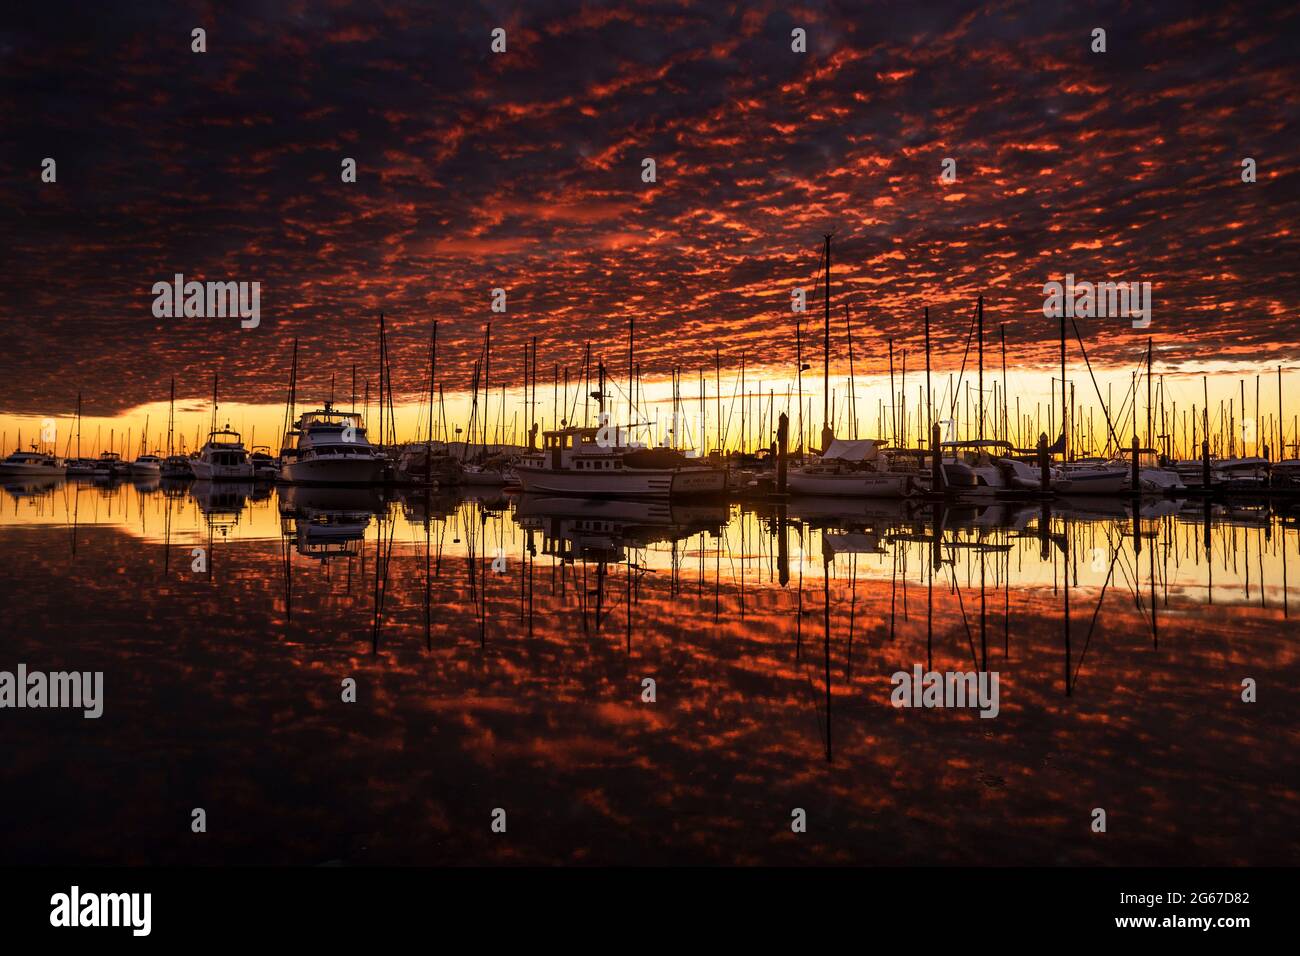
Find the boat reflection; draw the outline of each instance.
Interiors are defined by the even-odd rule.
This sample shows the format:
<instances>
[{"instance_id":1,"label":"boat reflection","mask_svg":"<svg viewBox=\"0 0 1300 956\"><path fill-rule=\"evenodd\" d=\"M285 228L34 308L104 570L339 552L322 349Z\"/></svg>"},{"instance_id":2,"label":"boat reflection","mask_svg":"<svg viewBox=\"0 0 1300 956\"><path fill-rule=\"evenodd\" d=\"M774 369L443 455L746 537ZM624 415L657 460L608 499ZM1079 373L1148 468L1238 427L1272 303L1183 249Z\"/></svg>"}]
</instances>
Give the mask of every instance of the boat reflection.
<instances>
[{"instance_id":1,"label":"boat reflection","mask_svg":"<svg viewBox=\"0 0 1300 956\"><path fill-rule=\"evenodd\" d=\"M93 797L124 793L120 841L109 833L103 858L185 860L166 837L155 836L161 778L135 758L156 747L157 712L175 713L174 734L201 727L210 779L257 780L295 800L261 799L249 817L257 832L298 832L290 807L310 798L327 832L344 832L358 814L395 821L359 835L373 861L498 860L501 849L444 820L479 813L477 794L526 810L563 837L516 842L517 861L875 861L1146 864L1186 858L1190 832L1196 863L1282 862L1297 816L1285 766L1300 719L1300 667L1289 620L1300 520L1284 501L1144 501L1136 511L1065 501L914 502L811 499L725 504L437 493L433 490L162 482L78 481L5 488L0 511L0 579L29 606L28 626L9 637L13 660L40 660L49 647L67 647L136 695L116 697L116 730L97 739L85 776ZM890 705L890 675L913 669L999 672L1002 696L996 721L958 710L901 711ZM756 842L733 821L778 819L791 806L814 807L824 826L799 843ZM93 846L71 813L14 836L18 853ZM1107 842L1086 839L1086 811L1103 798L1123 814L1127 835ZM236 828L212 840L212 862L266 859L265 843L241 842ZM339 723L339 680L354 675L364 697L364 720ZM0 809L22 800L58 801L60 791L26 774ZM59 729L20 752L24 760L76 744ZM303 861L319 848L288 841L269 855L279 862ZM366 768L355 785L319 787L342 764ZM1245 677L1267 689L1257 705L1238 702ZM658 702L642 701L644 679L657 681ZM430 840L414 845L400 837L425 827ZM972 825L990 838L977 846L964 837ZM164 751L167 775L188 772ZM179 735L177 753L199 746Z\"/></svg>"},{"instance_id":2,"label":"boat reflection","mask_svg":"<svg viewBox=\"0 0 1300 956\"><path fill-rule=\"evenodd\" d=\"M375 486L342 488L296 485L280 487L279 492L279 509L282 533L294 540L297 554L323 561L336 557L348 557L360 554L361 546L372 518L385 512L386 504L381 490Z\"/></svg>"}]
</instances>

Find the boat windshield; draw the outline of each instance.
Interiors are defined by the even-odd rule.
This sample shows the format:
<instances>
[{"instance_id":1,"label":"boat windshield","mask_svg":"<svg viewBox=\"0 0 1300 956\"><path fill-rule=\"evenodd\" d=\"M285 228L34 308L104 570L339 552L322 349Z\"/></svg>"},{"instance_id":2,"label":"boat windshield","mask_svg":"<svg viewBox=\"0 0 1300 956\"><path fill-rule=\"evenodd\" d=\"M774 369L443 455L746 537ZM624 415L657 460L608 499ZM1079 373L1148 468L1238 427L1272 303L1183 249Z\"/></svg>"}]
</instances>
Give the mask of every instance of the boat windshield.
<instances>
[{"instance_id":1,"label":"boat windshield","mask_svg":"<svg viewBox=\"0 0 1300 956\"><path fill-rule=\"evenodd\" d=\"M350 426L360 430L364 427L360 414L348 412L338 412L331 409L327 409L302 414L298 427L303 430L313 427L327 426L340 428Z\"/></svg>"}]
</instances>

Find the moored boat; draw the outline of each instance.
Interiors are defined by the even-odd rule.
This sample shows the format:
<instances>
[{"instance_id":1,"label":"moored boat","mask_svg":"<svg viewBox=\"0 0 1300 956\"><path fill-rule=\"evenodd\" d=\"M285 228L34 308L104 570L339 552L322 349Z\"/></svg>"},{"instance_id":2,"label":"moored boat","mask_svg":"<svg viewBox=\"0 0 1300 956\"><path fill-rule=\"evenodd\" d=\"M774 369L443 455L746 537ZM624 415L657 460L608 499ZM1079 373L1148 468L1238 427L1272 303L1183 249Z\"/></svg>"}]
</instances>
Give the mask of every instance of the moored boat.
<instances>
[{"instance_id":1,"label":"moored boat","mask_svg":"<svg viewBox=\"0 0 1300 956\"><path fill-rule=\"evenodd\" d=\"M521 456L513 472L525 492L600 497L677 497L723 493L726 485L725 471L701 464L670 448L641 448L601 439L598 433L618 431L612 428L568 427L543 433L543 450Z\"/></svg>"},{"instance_id":2,"label":"moored boat","mask_svg":"<svg viewBox=\"0 0 1300 956\"><path fill-rule=\"evenodd\" d=\"M833 439L818 460L804 467L791 470L787 478L787 486L790 493L796 495L893 498L905 497L917 491L911 474L889 470L887 458L881 453L879 443L872 440L849 440Z\"/></svg>"},{"instance_id":3,"label":"moored boat","mask_svg":"<svg viewBox=\"0 0 1300 956\"><path fill-rule=\"evenodd\" d=\"M331 402L326 402L323 409L303 414L285 440L280 464L279 481L293 484L318 484L361 485L383 481L386 461L368 440L365 427L358 413L335 411Z\"/></svg>"},{"instance_id":4,"label":"moored boat","mask_svg":"<svg viewBox=\"0 0 1300 956\"><path fill-rule=\"evenodd\" d=\"M21 476L56 476L65 474L66 466L65 461L51 454L38 451L34 443L29 451L16 450L0 462L0 477Z\"/></svg>"},{"instance_id":5,"label":"moored boat","mask_svg":"<svg viewBox=\"0 0 1300 956\"><path fill-rule=\"evenodd\" d=\"M202 481L250 481L253 476L253 468L240 435L228 428L210 433L197 458L191 459L191 467L196 478Z\"/></svg>"}]
</instances>

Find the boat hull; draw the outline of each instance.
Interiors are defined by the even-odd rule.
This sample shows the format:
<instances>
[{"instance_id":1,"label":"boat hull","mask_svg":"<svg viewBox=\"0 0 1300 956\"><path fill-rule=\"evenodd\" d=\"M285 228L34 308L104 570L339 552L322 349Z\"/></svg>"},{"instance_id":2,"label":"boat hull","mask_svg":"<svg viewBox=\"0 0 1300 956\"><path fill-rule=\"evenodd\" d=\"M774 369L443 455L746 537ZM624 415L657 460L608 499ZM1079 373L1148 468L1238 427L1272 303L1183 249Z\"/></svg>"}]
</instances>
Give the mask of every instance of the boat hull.
<instances>
[{"instance_id":1,"label":"boat hull","mask_svg":"<svg viewBox=\"0 0 1300 956\"><path fill-rule=\"evenodd\" d=\"M280 482L291 484L340 485L364 485L381 483L383 479L384 463L382 459L351 456L330 457L323 456L306 459L286 461L282 464L278 478Z\"/></svg>"},{"instance_id":2,"label":"boat hull","mask_svg":"<svg viewBox=\"0 0 1300 956\"><path fill-rule=\"evenodd\" d=\"M34 477L38 476L53 477L65 474L66 466L59 464L42 465L14 464L0 462L0 477L4 478L11 477Z\"/></svg>"},{"instance_id":3,"label":"boat hull","mask_svg":"<svg viewBox=\"0 0 1300 956\"><path fill-rule=\"evenodd\" d=\"M201 459L194 459L190 465L195 478L201 481L242 481L247 482L253 480L253 468L250 462L238 465L214 465Z\"/></svg>"},{"instance_id":4,"label":"boat hull","mask_svg":"<svg viewBox=\"0 0 1300 956\"><path fill-rule=\"evenodd\" d=\"M886 498L900 498L908 496L913 490L910 476L873 473L860 473L815 475L793 472L787 477L787 486L790 493L798 495L843 497Z\"/></svg>"},{"instance_id":5,"label":"boat hull","mask_svg":"<svg viewBox=\"0 0 1300 956\"><path fill-rule=\"evenodd\" d=\"M726 477L724 472L712 469L655 470L622 469L608 473L584 473L563 469L544 469L520 467L515 469L516 478L526 493L538 493L593 497L657 497L719 494L725 491Z\"/></svg>"},{"instance_id":6,"label":"boat hull","mask_svg":"<svg viewBox=\"0 0 1300 956\"><path fill-rule=\"evenodd\" d=\"M1129 476L1126 471L1110 471L1088 472L1064 475L1054 480L1052 485L1053 491L1063 495L1111 495L1123 493L1128 490Z\"/></svg>"}]
</instances>

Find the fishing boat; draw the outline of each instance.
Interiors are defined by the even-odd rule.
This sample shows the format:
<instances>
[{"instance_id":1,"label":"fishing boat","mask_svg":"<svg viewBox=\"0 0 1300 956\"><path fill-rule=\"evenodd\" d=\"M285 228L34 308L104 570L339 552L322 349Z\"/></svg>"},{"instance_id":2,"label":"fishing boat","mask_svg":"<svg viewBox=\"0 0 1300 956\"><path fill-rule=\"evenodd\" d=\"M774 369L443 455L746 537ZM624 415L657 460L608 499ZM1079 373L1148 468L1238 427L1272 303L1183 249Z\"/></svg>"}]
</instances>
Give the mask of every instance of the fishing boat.
<instances>
[{"instance_id":1,"label":"fishing boat","mask_svg":"<svg viewBox=\"0 0 1300 956\"><path fill-rule=\"evenodd\" d=\"M288 450L291 439L295 440L291 453L282 453L279 475L280 482L298 484L364 485L383 481L386 461L368 441L366 430L358 413L336 411L331 402L326 402L324 408L303 414L296 422L283 447Z\"/></svg>"},{"instance_id":2,"label":"fishing boat","mask_svg":"<svg viewBox=\"0 0 1300 956\"><path fill-rule=\"evenodd\" d=\"M16 450L0 462L0 477L21 476L56 476L65 474L66 466L65 461L51 454L38 451L34 443L29 451Z\"/></svg>"},{"instance_id":3,"label":"fishing boat","mask_svg":"<svg viewBox=\"0 0 1300 956\"><path fill-rule=\"evenodd\" d=\"M791 470L787 478L787 486L790 494L818 496L893 498L907 497L917 491L911 474L889 471L887 458L881 453L880 443L867 439L851 440L833 439L817 461L804 467Z\"/></svg>"},{"instance_id":4,"label":"fishing boat","mask_svg":"<svg viewBox=\"0 0 1300 956\"><path fill-rule=\"evenodd\" d=\"M618 430L606 427L569 427L558 430L543 432L543 450L522 456L513 471L525 492L600 497L684 496L718 494L725 490L726 472L696 462L671 448L642 448L599 437L599 433Z\"/></svg>"},{"instance_id":5,"label":"fishing boat","mask_svg":"<svg viewBox=\"0 0 1300 956\"><path fill-rule=\"evenodd\" d=\"M239 433L227 428L210 432L197 457L191 461L191 467L196 478L202 481L250 481L253 477L253 467Z\"/></svg>"}]
</instances>

